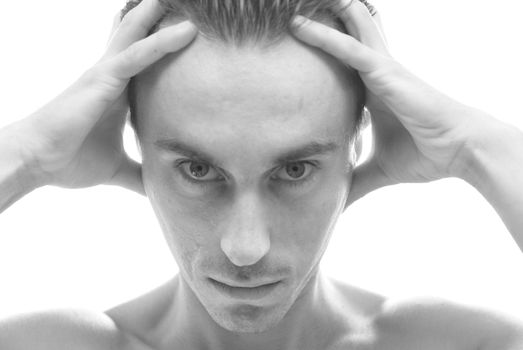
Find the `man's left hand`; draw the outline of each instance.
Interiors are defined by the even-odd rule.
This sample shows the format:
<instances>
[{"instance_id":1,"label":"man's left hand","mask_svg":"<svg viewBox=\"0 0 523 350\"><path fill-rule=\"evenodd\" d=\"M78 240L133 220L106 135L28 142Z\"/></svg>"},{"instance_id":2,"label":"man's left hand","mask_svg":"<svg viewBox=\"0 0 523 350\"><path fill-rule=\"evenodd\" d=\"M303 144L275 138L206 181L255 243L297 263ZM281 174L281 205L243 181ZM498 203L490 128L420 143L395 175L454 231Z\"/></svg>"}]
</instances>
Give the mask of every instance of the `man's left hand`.
<instances>
[{"instance_id":1,"label":"man's left hand","mask_svg":"<svg viewBox=\"0 0 523 350\"><path fill-rule=\"evenodd\" d=\"M380 187L401 183L426 182L448 177L463 177L470 162L468 152L469 145L481 135L487 134L494 129L500 129L503 123L481 111L458 102L438 91L414 75L390 56L384 36L379 14L372 16L366 6L358 0L340 0L339 16L345 25L349 35L315 21L299 16L293 28L296 37L308 44L322 49L358 71L366 87L366 106L371 115L374 135L374 145L372 154L366 162L360 165L354 170L351 190L346 206L368 193Z\"/></svg>"}]
</instances>

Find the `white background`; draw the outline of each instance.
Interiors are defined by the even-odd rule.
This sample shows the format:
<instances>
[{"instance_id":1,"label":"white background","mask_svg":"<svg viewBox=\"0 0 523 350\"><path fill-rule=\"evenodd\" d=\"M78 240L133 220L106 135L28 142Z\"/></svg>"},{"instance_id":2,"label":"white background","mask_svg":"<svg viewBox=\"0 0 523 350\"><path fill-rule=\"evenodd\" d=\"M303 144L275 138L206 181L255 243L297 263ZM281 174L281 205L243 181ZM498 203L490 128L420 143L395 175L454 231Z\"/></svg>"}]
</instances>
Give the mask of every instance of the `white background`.
<instances>
[{"instance_id":1,"label":"white background","mask_svg":"<svg viewBox=\"0 0 523 350\"><path fill-rule=\"evenodd\" d=\"M322 263L327 274L357 286L390 296L430 295L495 309L523 317L523 256L493 209L471 186L458 179L447 179L429 184L401 185L380 190L369 195L349 208L341 218ZM177 270L152 211L146 198L110 186L99 186L91 189L74 190L46 187L31 193L0 215L0 317L26 311L59 307L76 307L103 310L146 292L170 278ZM392 54L413 72L454 98L484 110L523 129L523 114L520 109L523 76L521 35L523 31L522 6L519 0L492 1L482 0L374 0L382 16ZM1 126L28 115L62 91L103 54L114 14L125 4L114 0L30 0L26 1L3 1L0 16L1 49L0 66ZM127 129L127 148L133 153L134 141Z\"/></svg>"}]
</instances>

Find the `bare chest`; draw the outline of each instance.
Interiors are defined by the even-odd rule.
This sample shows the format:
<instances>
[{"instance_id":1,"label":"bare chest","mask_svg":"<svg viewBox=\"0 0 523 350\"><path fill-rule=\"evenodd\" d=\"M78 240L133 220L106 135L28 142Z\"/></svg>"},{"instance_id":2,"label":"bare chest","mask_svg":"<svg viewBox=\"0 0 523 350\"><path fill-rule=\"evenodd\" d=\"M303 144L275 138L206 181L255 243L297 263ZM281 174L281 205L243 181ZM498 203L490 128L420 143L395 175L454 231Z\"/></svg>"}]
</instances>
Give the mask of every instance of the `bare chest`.
<instances>
[{"instance_id":1,"label":"bare chest","mask_svg":"<svg viewBox=\"0 0 523 350\"><path fill-rule=\"evenodd\" d=\"M295 342L296 345L283 349L278 348L274 350L380 350L468 350L457 345L455 341L443 335L429 334L417 334L408 329L404 330L379 330L367 327L359 331L352 331L337 340L327 339L317 344L303 344L299 340ZM130 343L118 350L166 350L159 346L155 346L147 345L135 337L131 336L127 339L133 339ZM170 350L182 349L187 350L209 350L208 345L188 344L180 340L179 344L169 347ZM269 343L265 349L266 350L272 349Z\"/></svg>"},{"instance_id":2,"label":"bare chest","mask_svg":"<svg viewBox=\"0 0 523 350\"><path fill-rule=\"evenodd\" d=\"M367 329L359 333L355 333L349 334L338 342L329 347L329 350L421 350L466 350L459 346L451 338L440 335L432 334L417 334L409 330L401 330L379 331L371 329Z\"/></svg>"}]
</instances>

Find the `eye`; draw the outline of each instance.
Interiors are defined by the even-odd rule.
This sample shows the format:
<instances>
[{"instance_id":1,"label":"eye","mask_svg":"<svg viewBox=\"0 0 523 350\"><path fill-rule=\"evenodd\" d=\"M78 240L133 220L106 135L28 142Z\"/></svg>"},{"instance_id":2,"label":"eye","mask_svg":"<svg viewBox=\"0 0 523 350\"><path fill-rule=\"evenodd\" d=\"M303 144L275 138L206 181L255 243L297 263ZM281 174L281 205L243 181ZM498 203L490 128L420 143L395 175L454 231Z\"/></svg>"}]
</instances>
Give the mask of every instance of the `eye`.
<instances>
[{"instance_id":1,"label":"eye","mask_svg":"<svg viewBox=\"0 0 523 350\"><path fill-rule=\"evenodd\" d=\"M312 162L308 161L304 161L300 162L295 162L289 163L277 172L275 177L279 180L293 185L305 182L311 179L314 176L310 174L312 174L317 166L317 165Z\"/></svg>"},{"instance_id":2,"label":"eye","mask_svg":"<svg viewBox=\"0 0 523 350\"><path fill-rule=\"evenodd\" d=\"M176 167L179 168L181 173L185 180L190 182L199 184L203 184L216 181L219 181L223 179L219 173L210 165L204 162L189 160L183 160L176 163Z\"/></svg>"}]
</instances>

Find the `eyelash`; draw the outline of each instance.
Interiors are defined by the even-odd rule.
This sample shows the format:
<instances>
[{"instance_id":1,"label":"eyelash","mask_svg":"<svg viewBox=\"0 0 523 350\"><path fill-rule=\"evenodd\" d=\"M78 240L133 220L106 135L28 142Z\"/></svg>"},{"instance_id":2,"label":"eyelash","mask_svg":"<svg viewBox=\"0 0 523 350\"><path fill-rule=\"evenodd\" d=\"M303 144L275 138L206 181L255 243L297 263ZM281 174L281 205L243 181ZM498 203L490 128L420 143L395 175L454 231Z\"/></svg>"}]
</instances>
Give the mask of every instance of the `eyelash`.
<instances>
[{"instance_id":1,"label":"eyelash","mask_svg":"<svg viewBox=\"0 0 523 350\"><path fill-rule=\"evenodd\" d=\"M312 166L312 169L307 177L304 178L299 180L280 180L278 179L276 180L285 183L287 187L288 186L294 188L305 185L306 184L311 181L316 177L316 173L320 168L319 163L315 161L294 161L296 162L291 162L286 165L284 165L283 168L286 166L290 164L307 164ZM277 172L282 169L282 168L278 168Z\"/></svg>"},{"instance_id":2,"label":"eyelash","mask_svg":"<svg viewBox=\"0 0 523 350\"><path fill-rule=\"evenodd\" d=\"M195 185L203 187L206 187L211 183L215 181L202 181L196 180L193 178L187 175L187 173L181 168L183 164L190 163L194 163L205 164L211 167L211 166L204 162L188 159L182 159L175 162L175 166L180 174L181 174L183 179L188 182Z\"/></svg>"},{"instance_id":3,"label":"eyelash","mask_svg":"<svg viewBox=\"0 0 523 350\"><path fill-rule=\"evenodd\" d=\"M297 161L286 164L308 164L314 167L311 172L307 177L300 180L277 180L284 183L288 186L293 188L304 185L314 179L316 175L316 171L320 169L319 163L315 161ZM181 168L183 164L190 163L196 163L205 164L212 168L212 166L204 162L188 159L182 159L175 162L175 166L178 170L184 180L192 184L202 187L206 187L210 185L216 181L200 181L193 178L187 175L185 171ZM275 177L271 177L272 180ZM283 168L279 168L278 171L281 169Z\"/></svg>"}]
</instances>

